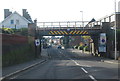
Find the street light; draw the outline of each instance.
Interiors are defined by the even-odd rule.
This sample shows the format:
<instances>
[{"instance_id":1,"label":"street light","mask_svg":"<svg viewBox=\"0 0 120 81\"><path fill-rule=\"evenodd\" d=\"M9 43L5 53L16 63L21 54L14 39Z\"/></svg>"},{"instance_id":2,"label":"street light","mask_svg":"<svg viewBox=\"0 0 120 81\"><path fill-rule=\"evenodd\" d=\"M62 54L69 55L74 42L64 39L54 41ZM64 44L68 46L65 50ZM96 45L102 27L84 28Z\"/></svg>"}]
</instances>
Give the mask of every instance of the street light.
<instances>
[{"instance_id":1,"label":"street light","mask_svg":"<svg viewBox=\"0 0 120 81\"><path fill-rule=\"evenodd\" d=\"M82 13L82 25L84 28L83 19L83 11L79 11Z\"/></svg>"},{"instance_id":2,"label":"street light","mask_svg":"<svg viewBox=\"0 0 120 81\"><path fill-rule=\"evenodd\" d=\"M115 60L117 60L117 41L116 30L116 25L117 27L116 23L117 25L116 21L117 17L116 19L116 0L115 1Z\"/></svg>"}]
</instances>

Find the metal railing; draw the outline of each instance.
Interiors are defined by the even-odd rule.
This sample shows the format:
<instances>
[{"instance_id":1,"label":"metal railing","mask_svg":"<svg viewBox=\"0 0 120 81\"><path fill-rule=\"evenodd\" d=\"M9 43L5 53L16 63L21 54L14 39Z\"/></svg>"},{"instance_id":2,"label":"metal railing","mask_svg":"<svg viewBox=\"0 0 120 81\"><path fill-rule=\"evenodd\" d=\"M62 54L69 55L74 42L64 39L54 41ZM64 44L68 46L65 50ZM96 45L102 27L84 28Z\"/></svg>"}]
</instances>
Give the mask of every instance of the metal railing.
<instances>
[{"instance_id":1,"label":"metal railing","mask_svg":"<svg viewBox=\"0 0 120 81\"><path fill-rule=\"evenodd\" d=\"M62 22L37 22L37 26L40 28L44 28L43 27L45 28L46 27L84 27L90 22L88 21L83 21L85 22L79 21L66 21Z\"/></svg>"},{"instance_id":2,"label":"metal railing","mask_svg":"<svg viewBox=\"0 0 120 81\"><path fill-rule=\"evenodd\" d=\"M91 22L90 24L90 21L65 21L63 22L37 22L37 28L40 30L47 30L52 29L50 30L57 29L67 29L65 28L70 29L99 29L97 28L98 27L94 28L94 25L99 25L97 24L99 23L95 24L95 22Z\"/></svg>"},{"instance_id":3,"label":"metal railing","mask_svg":"<svg viewBox=\"0 0 120 81\"><path fill-rule=\"evenodd\" d=\"M93 29L96 27L97 29L97 26L100 26L101 28L102 22L110 22L113 27L114 25L115 18L114 20L114 18L115 14L110 14L112 15L106 16L102 18L97 21L92 22L88 21L69 21L55 22L37 22L37 28L42 29L61 29L72 28L76 29L74 28L83 28L83 29L87 28L88 30L88 28Z\"/></svg>"}]
</instances>

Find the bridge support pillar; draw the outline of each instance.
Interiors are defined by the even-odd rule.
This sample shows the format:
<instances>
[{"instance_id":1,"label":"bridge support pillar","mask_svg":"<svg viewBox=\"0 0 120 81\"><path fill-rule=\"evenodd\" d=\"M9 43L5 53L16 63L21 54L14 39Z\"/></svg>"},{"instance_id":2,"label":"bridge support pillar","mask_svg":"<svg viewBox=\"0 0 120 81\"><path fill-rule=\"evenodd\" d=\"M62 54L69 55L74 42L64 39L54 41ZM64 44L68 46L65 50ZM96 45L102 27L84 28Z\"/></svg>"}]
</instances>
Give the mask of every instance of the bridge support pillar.
<instances>
[{"instance_id":1,"label":"bridge support pillar","mask_svg":"<svg viewBox=\"0 0 120 81\"><path fill-rule=\"evenodd\" d=\"M91 51L94 56L98 56L98 45L99 35L95 35L97 36L92 36L93 42L92 44L91 42L91 47L92 47Z\"/></svg>"},{"instance_id":2,"label":"bridge support pillar","mask_svg":"<svg viewBox=\"0 0 120 81\"><path fill-rule=\"evenodd\" d=\"M114 40L112 31L110 27L110 23L108 22L103 22L102 25L102 29L101 33L106 33L106 52L101 53L99 53L103 55L102 56L106 57L110 57L111 55L109 54L111 54L113 50L113 45L114 47L113 43L113 39Z\"/></svg>"},{"instance_id":3,"label":"bridge support pillar","mask_svg":"<svg viewBox=\"0 0 120 81\"><path fill-rule=\"evenodd\" d=\"M39 36L35 38L35 40L40 40L39 41L37 46L36 41L35 42L35 58L37 58L41 57L41 44L42 36Z\"/></svg>"},{"instance_id":4,"label":"bridge support pillar","mask_svg":"<svg viewBox=\"0 0 120 81\"><path fill-rule=\"evenodd\" d=\"M69 48L69 36L64 36L64 41L63 39L64 43L65 48Z\"/></svg>"},{"instance_id":5,"label":"bridge support pillar","mask_svg":"<svg viewBox=\"0 0 120 81\"><path fill-rule=\"evenodd\" d=\"M39 47L40 55L41 57L42 45L41 44L42 36L39 36L40 43Z\"/></svg>"},{"instance_id":6,"label":"bridge support pillar","mask_svg":"<svg viewBox=\"0 0 120 81\"><path fill-rule=\"evenodd\" d=\"M35 20L34 23L35 27L34 25L35 29L35 40L38 40L40 40L36 42L36 41L35 42L35 58L37 58L41 57L41 44L42 36L39 35L39 30L37 30L37 20ZM39 44L36 44L37 43Z\"/></svg>"}]
</instances>

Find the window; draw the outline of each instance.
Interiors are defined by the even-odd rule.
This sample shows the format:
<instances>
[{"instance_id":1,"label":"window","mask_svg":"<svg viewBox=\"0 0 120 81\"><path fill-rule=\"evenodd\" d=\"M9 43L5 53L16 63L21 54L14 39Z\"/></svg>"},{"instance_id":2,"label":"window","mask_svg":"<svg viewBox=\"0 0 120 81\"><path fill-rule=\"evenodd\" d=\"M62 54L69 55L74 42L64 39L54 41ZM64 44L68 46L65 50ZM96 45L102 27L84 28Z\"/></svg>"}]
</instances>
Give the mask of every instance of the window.
<instances>
[{"instance_id":1,"label":"window","mask_svg":"<svg viewBox=\"0 0 120 81\"><path fill-rule=\"evenodd\" d=\"M17 18L16 23L18 26L19 24L19 20Z\"/></svg>"},{"instance_id":2,"label":"window","mask_svg":"<svg viewBox=\"0 0 120 81\"><path fill-rule=\"evenodd\" d=\"M14 24L14 20L11 20L10 23L13 24Z\"/></svg>"}]
</instances>

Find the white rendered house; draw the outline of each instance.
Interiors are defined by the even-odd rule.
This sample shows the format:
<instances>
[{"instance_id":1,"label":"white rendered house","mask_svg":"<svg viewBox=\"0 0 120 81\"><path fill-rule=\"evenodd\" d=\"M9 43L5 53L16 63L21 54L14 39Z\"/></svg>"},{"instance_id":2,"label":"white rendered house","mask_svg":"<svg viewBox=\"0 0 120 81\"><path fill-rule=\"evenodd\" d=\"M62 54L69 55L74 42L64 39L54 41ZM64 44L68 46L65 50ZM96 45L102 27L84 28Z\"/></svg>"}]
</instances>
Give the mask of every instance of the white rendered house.
<instances>
[{"instance_id":1,"label":"white rendered house","mask_svg":"<svg viewBox=\"0 0 120 81\"><path fill-rule=\"evenodd\" d=\"M14 28L18 29L23 28L28 28L28 23L32 23L32 22L28 20L24 17L20 15L20 14L15 11L16 12L12 13L8 16L0 23L0 27Z\"/></svg>"}]
</instances>

